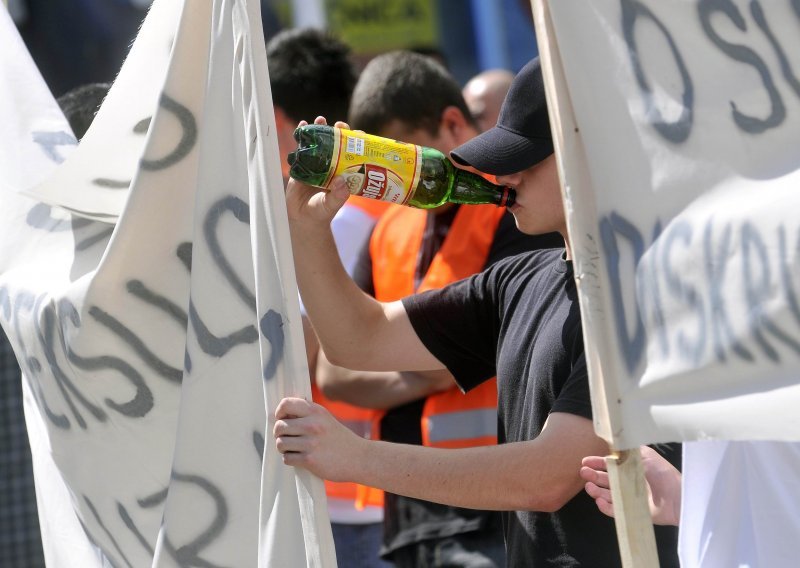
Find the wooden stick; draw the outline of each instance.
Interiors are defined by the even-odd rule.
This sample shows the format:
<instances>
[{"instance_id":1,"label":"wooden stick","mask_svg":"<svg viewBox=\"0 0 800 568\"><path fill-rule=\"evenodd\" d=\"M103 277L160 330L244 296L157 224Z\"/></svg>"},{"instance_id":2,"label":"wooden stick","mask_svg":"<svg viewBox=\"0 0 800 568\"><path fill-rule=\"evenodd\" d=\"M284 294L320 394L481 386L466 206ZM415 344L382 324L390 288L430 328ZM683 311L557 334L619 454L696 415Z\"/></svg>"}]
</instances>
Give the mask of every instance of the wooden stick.
<instances>
[{"instance_id":1,"label":"wooden stick","mask_svg":"<svg viewBox=\"0 0 800 568\"><path fill-rule=\"evenodd\" d=\"M659 563L653 527L649 509L647 490L639 450L638 449L615 452L605 458L611 488L615 514L616 528L623 568L643 568L658 567Z\"/></svg>"},{"instance_id":2,"label":"wooden stick","mask_svg":"<svg viewBox=\"0 0 800 568\"><path fill-rule=\"evenodd\" d=\"M638 448L634 450L614 451L606 460L610 481L615 512L616 527L623 568L651 568L659 566L654 532L649 510L648 497ZM535 27L547 97L554 143L561 182L568 178L566 168L570 167L579 168L585 167L576 138L579 134L566 83L560 52L556 40L548 0L531 0ZM604 404L606 396L605 388L593 388L593 397L600 396L600 401L592 401L596 417L599 409L605 410L605 422L608 423L608 405ZM613 446L613 439L606 439L609 443ZM600 369L590 367L590 372ZM597 432L600 436L609 432Z\"/></svg>"}]
</instances>

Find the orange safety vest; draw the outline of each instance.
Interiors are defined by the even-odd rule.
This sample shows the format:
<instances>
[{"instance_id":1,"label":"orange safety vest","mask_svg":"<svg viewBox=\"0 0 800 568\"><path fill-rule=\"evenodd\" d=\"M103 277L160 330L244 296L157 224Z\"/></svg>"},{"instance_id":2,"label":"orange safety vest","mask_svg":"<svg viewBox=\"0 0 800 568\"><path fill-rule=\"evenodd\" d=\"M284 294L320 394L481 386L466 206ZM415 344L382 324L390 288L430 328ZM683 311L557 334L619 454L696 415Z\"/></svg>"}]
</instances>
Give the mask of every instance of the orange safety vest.
<instances>
[{"instance_id":1,"label":"orange safety vest","mask_svg":"<svg viewBox=\"0 0 800 568\"><path fill-rule=\"evenodd\" d=\"M409 208L399 208L389 211L376 225L370 243L374 286L376 298L382 301L394 301L418 292L439 288L479 272L484 268L497 228L506 209L490 205L469 205L460 208L440 249L436 254L418 289L414 291L414 277L428 212ZM457 387L427 397L423 409L421 425L423 444L432 447L457 448L497 444L497 396L496 379L492 378L464 395Z\"/></svg>"},{"instance_id":2,"label":"orange safety vest","mask_svg":"<svg viewBox=\"0 0 800 568\"><path fill-rule=\"evenodd\" d=\"M372 430L375 425L374 416L374 411L345 403L331 400L324 396L314 383L312 385L312 399L327 409L343 424L360 436L368 438L377 437L377 433ZM334 482L325 480L326 495L333 498L354 501L356 509L361 510L367 505L383 507L383 492L377 489L349 482ZM376 220L393 204L389 202L376 200L357 196L349 196L346 206L355 206Z\"/></svg>"},{"instance_id":3,"label":"orange safety vest","mask_svg":"<svg viewBox=\"0 0 800 568\"><path fill-rule=\"evenodd\" d=\"M312 386L312 399L327 409L343 424L360 436L367 438L374 438L378 435L372 431L374 420L374 411L345 403L331 400L324 396L314 383ZM336 482L324 480L327 497L346 500L352 500L355 504L356 509L361 510L367 505L383 507L383 491L351 482Z\"/></svg>"}]
</instances>

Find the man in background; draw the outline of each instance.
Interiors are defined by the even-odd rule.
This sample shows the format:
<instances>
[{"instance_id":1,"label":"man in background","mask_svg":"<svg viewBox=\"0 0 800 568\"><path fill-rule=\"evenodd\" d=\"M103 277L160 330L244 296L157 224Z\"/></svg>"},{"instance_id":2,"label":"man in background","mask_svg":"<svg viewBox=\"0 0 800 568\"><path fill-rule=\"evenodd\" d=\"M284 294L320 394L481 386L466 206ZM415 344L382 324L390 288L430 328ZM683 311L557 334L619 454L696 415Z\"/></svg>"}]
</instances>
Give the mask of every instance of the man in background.
<instances>
[{"instance_id":1,"label":"man in background","mask_svg":"<svg viewBox=\"0 0 800 568\"><path fill-rule=\"evenodd\" d=\"M289 167L285 157L298 147L293 134L299 120L320 115L335 117L345 121L350 100L357 78L357 72L351 60L349 47L327 33L313 29L291 29L279 33L267 43L267 59L284 180L288 179ZM382 534L383 507L380 494L351 483L325 482L338 566L349 568L381 568L388 566L377 557ZM357 255L377 219L390 204L353 196L337 214L331 225L339 255L348 271L352 269ZM313 400L324 406L341 421L361 436L369 436L370 416L365 410L326 400L313 383L318 347L316 337L301 306L307 356L312 378Z\"/></svg>"},{"instance_id":2,"label":"man in background","mask_svg":"<svg viewBox=\"0 0 800 568\"><path fill-rule=\"evenodd\" d=\"M111 87L111 83L90 83L75 88L62 95L57 101L69 124L77 140L81 140L88 130Z\"/></svg>"},{"instance_id":3,"label":"man in background","mask_svg":"<svg viewBox=\"0 0 800 568\"><path fill-rule=\"evenodd\" d=\"M496 125L502 104L514 78L513 72L503 69L490 69L482 72L470 79L464 87L462 93L472 116L481 131L485 131Z\"/></svg>"}]
</instances>

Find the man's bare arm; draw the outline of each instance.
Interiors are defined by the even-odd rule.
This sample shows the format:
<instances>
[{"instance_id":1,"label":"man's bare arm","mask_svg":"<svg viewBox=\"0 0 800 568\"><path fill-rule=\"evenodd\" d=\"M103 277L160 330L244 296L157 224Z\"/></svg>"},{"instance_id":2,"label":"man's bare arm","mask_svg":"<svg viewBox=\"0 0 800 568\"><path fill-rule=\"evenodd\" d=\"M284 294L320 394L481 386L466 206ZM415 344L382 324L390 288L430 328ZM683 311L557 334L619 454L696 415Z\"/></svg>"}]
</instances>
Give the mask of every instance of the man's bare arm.
<instances>
[{"instance_id":1,"label":"man's bare arm","mask_svg":"<svg viewBox=\"0 0 800 568\"><path fill-rule=\"evenodd\" d=\"M429 352L416 335L401 302L380 303L361 291L351 279L341 263L330 228L331 220L349 196L346 185L341 179L335 179L330 193L290 179L286 192L286 198L297 278L304 304L322 348L333 363L349 368L364 370L419 370L440 369L444 366ZM324 119L318 118L316 123L324 123Z\"/></svg>"},{"instance_id":2,"label":"man's bare arm","mask_svg":"<svg viewBox=\"0 0 800 568\"><path fill-rule=\"evenodd\" d=\"M367 408L380 409L388 409L420 399L455 386L455 382L452 376L447 370L431 371L379 372L355 371L332 365L321 351L317 358L316 381L319 388L327 398Z\"/></svg>"},{"instance_id":3,"label":"man's bare arm","mask_svg":"<svg viewBox=\"0 0 800 568\"><path fill-rule=\"evenodd\" d=\"M550 415L541 434L531 441L453 450L373 441L360 438L339 424L324 408L297 398L284 400L278 405L274 434L285 464L308 469L320 477L337 481L353 481L395 493L450 505L489 510L518 510L553 511L560 509L584 487L578 472L583 455L607 454L607 444L595 435L591 421L571 414L555 413Z\"/></svg>"},{"instance_id":4,"label":"man's bare arm","mask_svg":"<svg viewBox=\"0 0 800 568\"><path fill-rule=\"evenodd\" d=\"M315 332L307 316L303 315L301 318L306 352L309 371L313 379L318 360L319 344Z\"/></svg>"}]
</instances>

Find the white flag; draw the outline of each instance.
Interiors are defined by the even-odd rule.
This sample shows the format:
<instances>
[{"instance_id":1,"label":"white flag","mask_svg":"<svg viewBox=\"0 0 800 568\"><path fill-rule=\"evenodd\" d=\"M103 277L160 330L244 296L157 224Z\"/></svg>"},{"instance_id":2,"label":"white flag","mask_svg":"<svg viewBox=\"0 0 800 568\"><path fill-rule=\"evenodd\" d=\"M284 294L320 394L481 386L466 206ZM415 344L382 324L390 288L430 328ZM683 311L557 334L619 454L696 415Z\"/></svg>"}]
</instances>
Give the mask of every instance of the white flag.
<instances>
[{"instance_id":1,"label":"white flag","mask_svg":"<svg viewBox=\"0 0 800 568\"><path fill-rule=\"evenodd\" d=\"M0 83L0 320L20 360L47 565L81 568L107 566L287 566L336 566L322 483L307 472L284 466L271 439L274 407L283 395L310 396L258 3L241 0L157 0L95 121L78 147L4 10L0 10L0 75L14 79Z\"/></svg>"},{"instance_id":2,"label":"white flag","mask_svg":"<svg viewBox=\"0 0 800 568\"><path fill-rule=\"evenodd\" d=\"M632 0L599 0L591 3L549 2L558 61L554 61L557 121L560 127L568 219L578 277L597 432L622 449L645 443L710 438L800 440L800 215L800 2Z\"/></svg>"}]
</instances>

